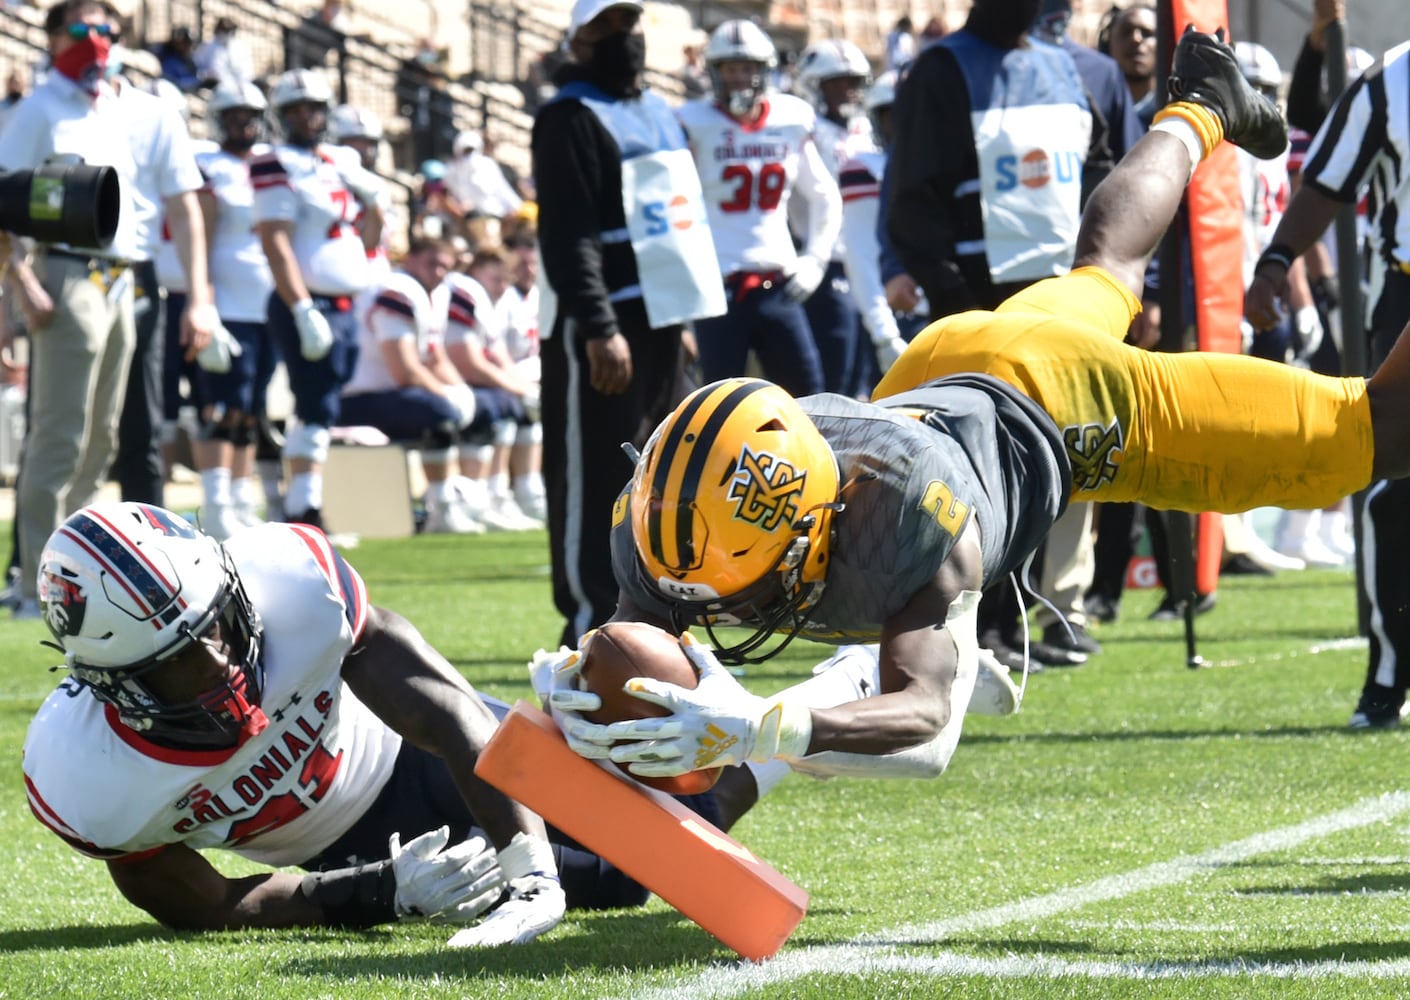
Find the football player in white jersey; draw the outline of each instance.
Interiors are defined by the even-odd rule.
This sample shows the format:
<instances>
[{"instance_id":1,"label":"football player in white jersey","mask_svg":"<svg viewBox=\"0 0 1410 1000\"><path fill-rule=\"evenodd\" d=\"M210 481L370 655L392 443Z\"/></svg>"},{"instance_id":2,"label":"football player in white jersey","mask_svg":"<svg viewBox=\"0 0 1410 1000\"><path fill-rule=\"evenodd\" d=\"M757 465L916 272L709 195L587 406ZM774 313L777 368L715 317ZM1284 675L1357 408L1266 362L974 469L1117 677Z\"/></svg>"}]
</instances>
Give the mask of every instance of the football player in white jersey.
<instances>
[{"instance_id":1,"label":"football player in white jersey","mask_svg":"<svg viewBox=\"0 0 1410 1000\"><path fill-rule=\"evenodd\" d=\"M384 135L383 125L378 117L366 109L347 104L335 106L329 114L328 129L331 142L356 151L362 167L373 174L377 174L377 161ZM364 232L364 215L360 214L353 224L364 238L364 245L374 277L379 280L391 272L390 247L390 235L396 228L392 215L393 209L389 190L384 185L379 203L382 209L383 223L377 240L369 244L367 238L371 230ZM405 219L398 219L402 224L401 231L406 231Z\"/></svg>"},{"instance_id":2,"label":"football player in white jersey","mask_svg":"<svg viewBox=\"0 0 1410 1000\"><path fill-rule=\"evenodd\" d=\"M332 96L328 81L314 70L291 70L277 77L269 98L283 125L284 141L251 162L250 171L255 193L255 224L274 279L275 291L268 299L268 327L286 363L297 421L286 434L284 451L291 473L285 505L288 518L317 525L321 522L322 470L330 441L330 427L337 423L340 387L350 376L356 361L357 331L351 303L372 281L364 245L381 241L381 181L363 168L353 150L321 144ZM355 226L362 215L361 232Z\"/></svg>"},{"instance_id":3,"label":"football player in white jersey","mask_svg":"<svg viewBox=\"0 0 1410 1000\"><path fill-rule=\"evenodd\" d=\"M510 486L510 464L516 447L522 452L533 445L536 421L529 409L537 406L538 385L525 376L506 350L504 314L499 305L508 287L506 255L499 247L477 250L468 267L469 274L451 273L446 280L446 348L451 363L473 389L481 418L466 440L467 450L473 453L462 462L467 478L463 484L475 515L489 530L536 530L544 524L522 511Z\"/></svg>"},{"instance_id":4,"label":"football player in white jersey","mask_svg":"<svg viewBox=\"0 0 1410 1000\"><path fill-rule=\"evenodd\" d=\"M862 107L872 68L857 45L839 38L816 42L805 49L799 58L794 91L810 103L817 115L815 138L822 159L834 180L840 184L843 165L855 155L876 150L870 123ZM862 375L874 371L869 359L864 358L860 319L848 269L846 241L841 235L831 250L826 273L817 290L804 305L821 358L827 390L853 396L868 391L873 380ZM805 205L790 206L790 219L796 230L802 230L806 213Z\"/></svg>"},{"instance_id":5,"label":"football player in white jersey","mask_svg":"<svg viewBox=\"0 0 1410 1000\"><path fill-rule=\"evenodd\" d=\"M728 302L725 316L696 321L702 376L706 382L743 373L751 348L767 376L796 395L815 393L823 389L822 366L802 306L822 280L841 225L841 198L813 140L817 117L804 101L790 95L766 92L766 79L777 58L774 45L762 29L751 21L733 20L721 24L710 36L705 54L714 92L711 97L685 103L678 112L696 162ZM809 201L808 229L801 256L795 249L788 227L788 205L795 195Z\"/></svg>"},{"instance_id":6,"label":"football player in white jersey","mask_svg":"<svg viewBox=\"0 0 1410 1000\"><path fill-rule=\"evenodd\" d=\"M168 510L138 503L100 502L72 514L49 539L40 559L41 610L70 673L39 709L26 736L23 763L28 801L39 822L78 851L103 861L122 895L166 925L186 929L305 926L366 927L416 915L475 924L454 934L452 946L483 946L528 941L559 923L566 905L620 904L624 880L592 856L551 845L541 819L476 778L473 765L496 726L496 716L463 677L401 616L369 604L365 584L319 531L302 524L268 524L249 528L222 545ZM228 879L199 853L217 846L270 866L298 865L309 874L276 871ZM583 884L559 880L561 870L581 865Z\"/></svg>"},{"instance_id":7,"label":"football player in white jersey","mask_svg":"<svg viewBox=\"0 0 1410 1000\"><path fill-rule=\"evenodd\" d=\"M880 265L880 250L876 229L880 208L880 185L884 175L890 109L895 97L895 71L882 74L867 88L866 105L877 144L872 148L855 152L841 165L839 181L843 204L843 235L841 240L851 293L875 352L878 374L884 374L907 345L896 316L887 303ZM908 331L913 335L925 323L922 319Z\"/></svg>"},{"instance_id":8,"label":"football player in white jersey","mask_svg":"<svg viewBox=\"0 0 1410 1000\"><path fill-rule=\"evenodd\" d=\"M266 411L266 391L278 361L265 321L273 280L254 223L254 194L248 166L253 158L267 153L269 146L261 141L266 101L261 91L249 82L236 87L219 87L212 93L207 106L220 146L197 157L206 181L198 196L206 222L217 311L238 346L220 365L209 367L200 380L206 409L202 410L200 437L195 449L204 495L201 517L202 529L223 541L242 526L256 523L260 492L254 480L255 444L260 420Z\"/></svg>"},{"instance_id":9,"label":"football player in white jersey","mask_svg":"<svg viewBox=\"0 0 1410 1000\"><path fill-rule=\"evenodd\" d=\"M477 421L477 399L447 358L443 334L445 322L431 299L455 264L455 251L449 243L422 237L412 243L401 267L367 289L355 306L360 341L356 368L343 390L341 411L347 423L376 427L394 439L418 444L427 482L425 500L428 533L483 533L484 527L474 519L454 479L460 467L457 446L461 433Z\"/></svg>"}]
</instances>

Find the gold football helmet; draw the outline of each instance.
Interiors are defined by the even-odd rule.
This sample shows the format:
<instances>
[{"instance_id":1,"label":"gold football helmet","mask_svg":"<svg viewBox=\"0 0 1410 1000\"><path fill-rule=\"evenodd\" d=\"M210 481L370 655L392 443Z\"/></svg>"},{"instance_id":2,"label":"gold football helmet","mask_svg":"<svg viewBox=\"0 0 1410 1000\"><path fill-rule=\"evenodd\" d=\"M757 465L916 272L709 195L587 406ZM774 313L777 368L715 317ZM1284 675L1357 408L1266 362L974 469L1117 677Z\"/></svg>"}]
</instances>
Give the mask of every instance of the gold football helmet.
<instances>
[{"instance_id":1,"label":"gold football helmet","mask_svg":"<svg viewBox=\"0 0 1410 1000\"><path fill-rule=\"evenodd\" d=\"M838 510L839 472L831 447L796 401L777 385L758 379L732 378L707 385L690 394L654 431L637 463L630 494L631 525L641 578L648 588L669 603L678 629L702 619L725 662L754 662L776 654L803 628L822 593L830 553L832 516ZM728 648L715 638L713 625L742 624L756 629L749 638ZM762 656L748 657L777 632L787 632L782 644Z\"/></svg>"}]
</instances>

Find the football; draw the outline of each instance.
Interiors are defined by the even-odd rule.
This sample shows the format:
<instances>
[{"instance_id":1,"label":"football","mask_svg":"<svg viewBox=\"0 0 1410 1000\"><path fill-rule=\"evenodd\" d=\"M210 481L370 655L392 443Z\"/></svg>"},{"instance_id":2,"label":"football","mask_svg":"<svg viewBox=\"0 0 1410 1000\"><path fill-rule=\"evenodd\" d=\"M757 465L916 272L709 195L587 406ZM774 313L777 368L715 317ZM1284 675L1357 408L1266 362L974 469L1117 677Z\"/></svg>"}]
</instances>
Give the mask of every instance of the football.
<instances>
[{"instance_id":1,"label":"football","mask_svg":"<svg viewBox=\"0 0 1410 1000\"><path fill-rule=\"evenodd\" d=\"M584 718L596 725L624 720L669 715L666 709L628 694L623 687L631 677L648 677L693 689L699 681L696 672L675 635L644 622L610 622L594 632L581 652L580 674L584 688L602 698L602 707L596 711L583 713ZM632 774L624 765L617 766L637 781L673 795L697 795L713 786L722 769L718 767L666 778L644 777Z\"/></svg>"}]
</instances>

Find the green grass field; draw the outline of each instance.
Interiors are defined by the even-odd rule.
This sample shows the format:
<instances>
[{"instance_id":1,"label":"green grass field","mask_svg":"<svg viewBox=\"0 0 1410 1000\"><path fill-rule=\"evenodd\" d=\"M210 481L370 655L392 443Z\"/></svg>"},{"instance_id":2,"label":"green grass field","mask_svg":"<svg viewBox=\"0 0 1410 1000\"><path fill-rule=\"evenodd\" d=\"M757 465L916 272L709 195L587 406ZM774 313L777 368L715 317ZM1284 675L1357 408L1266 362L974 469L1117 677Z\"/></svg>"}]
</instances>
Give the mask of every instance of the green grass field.
<instances>
[{"instance_id":1,"label":"green grass field","mask_svg":"<svg viewBox=\"0 0 1410 1000\"><path fill-rule=\"evenodd\" d=\"M1259 581L1224 581L1217 610L1199 620L1201 650L1213 667L1187 671L1179 625L1145 622L1156 598L1147 591L1127 595L1124 620L1098 632L1107 652L1082 668L1034 677L1020 715L1005 719L972 718L947 776L929 783L788 780L735 828L735 836L811 893L810 913L776 960L749 966L659 900L638 911L576 916L533 945L483 954L445 950L445 928L406 923L362 933L313 931L182 934L167 931L121 899L100 863L77 856L30 817L18 757L28 720L56 681L40 623L0 620L0 743L10 764L0 779L0 885L0 997L150 998L615 997L808 997L849 1000L878 997L1356 997L1410 995L1410 808L1402 733L1351 734L1345 728L1364 670L1365 647L1352 642L1354 593L1349 572L1308 572ZM374 601L407 614L482 690L511 700L528 692L522 663L560 627L550 610L544 536L366 542L347 556L366 578ZM821 652L797 643L784 658L750 669L744 683L766 693L802 677ZM215 856L228 874L255 870L233 855Z\"/></svg>"}]
</instances>

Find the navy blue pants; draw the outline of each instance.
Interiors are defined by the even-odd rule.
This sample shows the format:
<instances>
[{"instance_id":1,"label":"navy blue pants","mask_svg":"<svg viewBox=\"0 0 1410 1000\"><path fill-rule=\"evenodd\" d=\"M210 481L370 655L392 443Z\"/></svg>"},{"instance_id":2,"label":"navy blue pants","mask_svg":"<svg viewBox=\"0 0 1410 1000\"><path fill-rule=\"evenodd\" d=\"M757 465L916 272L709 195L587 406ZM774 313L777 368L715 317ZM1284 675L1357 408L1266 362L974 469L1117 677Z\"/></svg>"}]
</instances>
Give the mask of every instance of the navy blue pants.
<instances>
[{"instance_id":1,"label":"navy blue pants","mask_svg":"<svg viewBox=\"0 0 1410 1000\"><path fill-rule=\"evenodd\" d=\"M224 411L257 417L265 416L268 387L279 361L279 354L265 323L231 320L224 325L241 346L242 354L232 357L230 371L223 373L200 372L201 389L200 397L205 403L219 405Z\"/></svg>"},{"instance_id":2,"label":"navy blue pants","mask_svg":"<svg viewBox=\"0 0 1410 1000\"><path fill-rule=\"evenodd\" d=\"M754 350L766 377L795 396L814 394L823 390L822 366L803 305L789 300L783 293L783 278L777 274L760 281L754 274L735 273L726 281L728 311L724 316L696 321L695 326L703 382L707 383L745 374L748 352Z\"/></svg>"},{"instance_id":3,"label":"navy blue pants","mask_svg":"<svg viewBox=\"0 0 1410 1000\"><path fill-rule=\"evenodd\" d=\"M862 362L862 343L860 318L852 298L844 266L841 261L831 261L820 285L804 304L805 312L822 365L825 391L847 395L854 395L857 379L857 368Z\"/></svg>"},{"instance_id":4,"label":"navy blue pants","mask_svg":"<svg viewBox=\"0 0 1410 1000\"><path fill-rule=\"evenodd\" d=\"M340 389L353 373L359 352L356 320L349 297L311 296L314 306L327 320L334 336L333 348L319 361L307 361L301 352L299 335L290 309L276 293L271 293L268 306L268 330L285 362L296 415L300 422L308 426L331 427L340 423Z\"/></svg>"}]
</instances>

